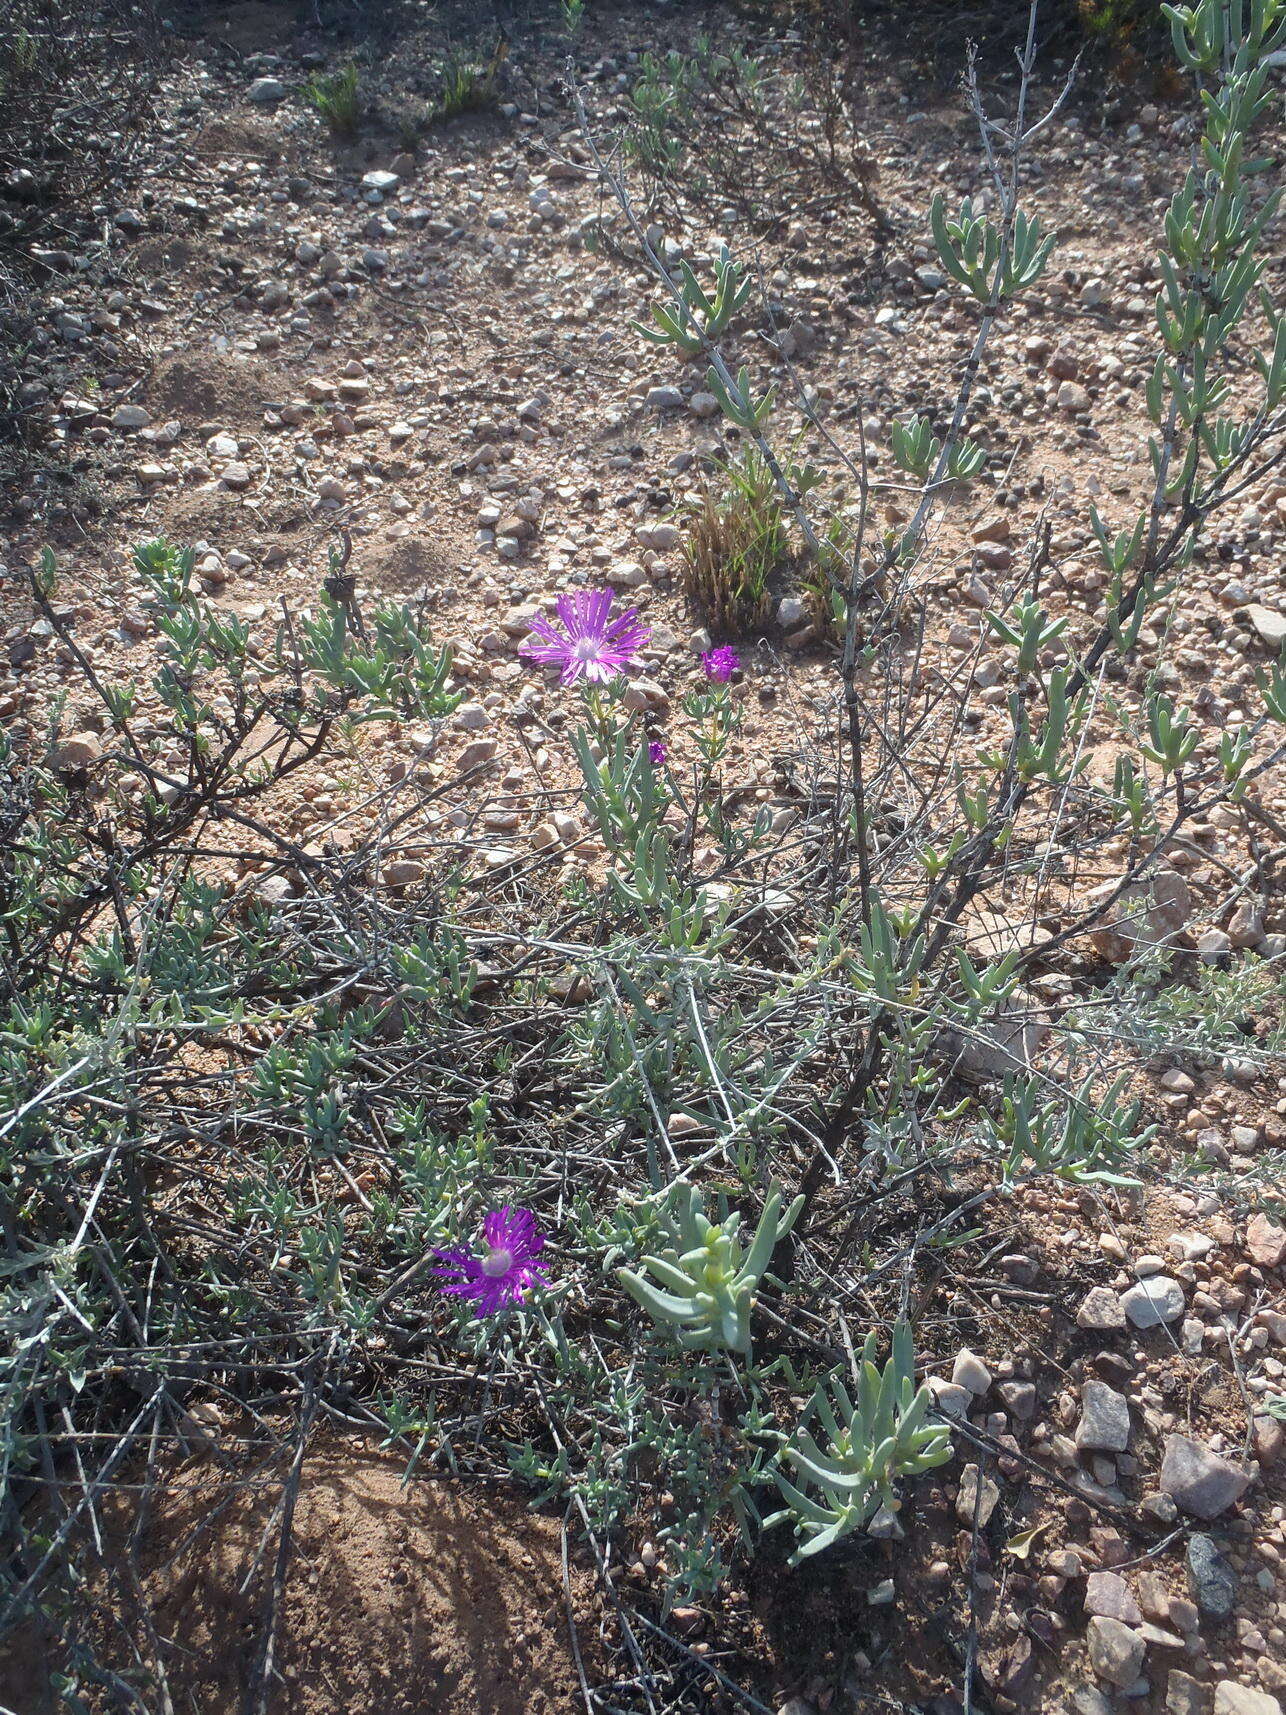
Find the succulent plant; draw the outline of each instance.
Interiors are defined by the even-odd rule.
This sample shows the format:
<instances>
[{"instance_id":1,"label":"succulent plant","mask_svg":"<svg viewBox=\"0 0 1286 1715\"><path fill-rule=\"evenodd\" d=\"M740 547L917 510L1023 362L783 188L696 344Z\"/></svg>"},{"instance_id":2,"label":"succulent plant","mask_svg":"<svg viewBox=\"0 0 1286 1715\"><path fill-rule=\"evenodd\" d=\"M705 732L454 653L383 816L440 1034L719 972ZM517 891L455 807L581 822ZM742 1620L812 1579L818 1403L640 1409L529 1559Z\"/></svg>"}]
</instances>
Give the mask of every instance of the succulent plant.
<instances>
[{"instance_id":1,"label":"succulent plant","mask_svg":"<svg viewBox=\"0 0 1286 1715\"><path fill-rule=\"evenodd\" d=\"M882 1371L874 1363L876 1331L866 1337L858 1366L856 1404L836 1371L818 1386L793 1437L781 1451L801 1482L820 1492L817 1500L778 1471L776 1481L787 1506L764 1522L768 1525L789 1519L801 1541L791 1559L792 1566L866 1525L879 1509L897 1510L893 1486L896 1478L920 1474L945 1462L951 1455L949 1428L924 1421L932 1399L927 1386L914 1390L911 1324L900 1319L894 1329L892 1352ZM825 1449L820 1448L806 1424L815 1414L827 1436Z\"/></svg>"},{"instance_id":2,"label":"succulent plant","mask_svg":"<svg viewBox=\"0 0 1286 1715\"><path fill-rule=\"evenodd\" d=\"M798 1196L782 1217L782 1193L775 1185L770 1191L749 1249L740 1242L741 1215L732 1212L716 1224L705 1217L701 1192L691 1185L679 1185L670 1198L662 1223L669 1244L663 1254L644 1256L643 1266L659 1284L632 1270L621 1269L618 1276L628 1292L656 1321L672 1325L684 1349L750 1353L750 1315L755 1293L778 1240L792 1229L804 1201Z\"/></svg>"},{"instance_id":3,"label":"succulent plant","mask_svg":"<svg viewBox=\"0 0 1286 1715\"><path fill-rule=\"evenodd\" d=\"M704 291L686 260L679 263L681 283L678 296L673 307L652 305L651 311L656 328L635 321L632 326L646 340L660 346L672 345L684 357L697 356L706 346L707 342L720 337L750 295L753 282L744 276L744 265L734 260L725 244L714 262L716 284L713 297Z\"/></svg>"}]
</instances>

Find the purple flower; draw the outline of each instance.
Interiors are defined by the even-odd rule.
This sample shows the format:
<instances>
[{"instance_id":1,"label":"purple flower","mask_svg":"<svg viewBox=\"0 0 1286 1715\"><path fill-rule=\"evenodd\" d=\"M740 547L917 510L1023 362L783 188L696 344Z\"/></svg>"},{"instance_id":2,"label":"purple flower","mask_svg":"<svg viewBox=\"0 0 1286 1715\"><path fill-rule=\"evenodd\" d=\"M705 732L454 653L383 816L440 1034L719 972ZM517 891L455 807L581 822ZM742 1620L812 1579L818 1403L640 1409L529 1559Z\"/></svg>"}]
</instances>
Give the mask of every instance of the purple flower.
<instances>
[{"instance_id":1,"label":"purple flower","mask_svg":"<svg viewBox=\"0 0 1286 1715\"><path fill-rule=\"evenodd\" d=\"M557 609L564 631L558 631L550 621L537 617L530 627L539 642L525 641L518 651L537 661L561 666L563 684L568 684L583 676L592 683L608 682L633 660L650 635L633 609L627 609L614 619L608 619L614 595L610 590L582 591L557 597Z\"/></svg>"},{"instance_id":2,"label":"purple flower","mask_svg":"<svg viewBox=\"0 0 1286 1715\"><path fill-rule=\"evenodd\" d=\"M738 653L731 646L721 646L702 653L701 660L706 674L711 680L721 683L726 683L741 665Z\"/></svg>"},{"instance_id":3,"label":"purple flower","mask_svg":"<svg viewBox=\"0 0 1286 1715\"><path fill-rule=\"evenodd\" d=\"M648 756L651 763L658 766L664 763L668 754L666 745L662 741L652 740L648 746Z\"/></svg>"},{"instance_id":4,"label":"purple flower","mask_svg":"<svg viewBox=\"0 0 1286 1715\"><path fill-rule=\"evenodd\" d=\"M546 1284L544 1266L535 1261L546 1242L529 1210L504 1207L485 1216L481 1239L487 1250L480 1257L465 1248L435 1249L434 1254L447 1265L430 1271L438 1275L457 1277L441 1290L473 1300L476 1316L487 1317L509 1305L520 1302L525 1292L534 1286Z\"/></svg>"}]
</instances>

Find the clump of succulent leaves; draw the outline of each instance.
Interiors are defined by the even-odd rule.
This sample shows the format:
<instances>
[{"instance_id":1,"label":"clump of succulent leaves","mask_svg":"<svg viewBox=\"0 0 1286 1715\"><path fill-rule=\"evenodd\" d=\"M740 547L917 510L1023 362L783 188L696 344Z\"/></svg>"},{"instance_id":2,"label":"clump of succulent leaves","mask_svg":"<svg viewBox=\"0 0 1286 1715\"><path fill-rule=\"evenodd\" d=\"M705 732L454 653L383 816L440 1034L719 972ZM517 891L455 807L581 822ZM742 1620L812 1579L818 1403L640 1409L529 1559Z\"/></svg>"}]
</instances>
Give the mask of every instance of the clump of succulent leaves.
<instances>
[{"instance_id":1,"label":"clump of succulent leaves","mask_svg":"<svg viewBox=\"0 0 1286 1715\"><path fill-rule=\"evenodd\" d=\"M701 1191L689 1184L672 1190L659 1222L666 1248L642 1258L642 1270L621 1269L618 1276L629 1293L654 1320L671 1327L680 1345L686 1350L723 1351L749 1356L751 1348L751 1315L757 1290L778 1242L792 1231L804 1202L797 1196L783 1215L781 1190L774 1185L768 1192L750 1245L740 1240L741 1215L733 1211L714 1223L705 1216Z\"/></svg>"},{"instance_id":2,"label":"clump of succulent leaves","mask_svg":"<svg viewBox=\"0 0 1286 1715\"><path fill-rule=\"evenodd\" d=\"M796 1429L781 1452L781 1464L791 1469L793 1480L778 1468L775 1481L786 1504L782 1511L765 1520L766 1526L789 1520L800 1542L791 1558L793 1564L825 1550L844 1537L868 1525L877 1512L895 1513L899 1504L894 1485L898 1479L918 1476L951 1458L951 1434L946 1425L929 1421L933 1398L926 1383L915 1389L911 1324L900 1318L895 1325L891 1353L882 1370L876 1366L877 1333L869 1332L856 1363L851 1392L838 1370L818 1385Z\"/></svg>"}]
</instances>

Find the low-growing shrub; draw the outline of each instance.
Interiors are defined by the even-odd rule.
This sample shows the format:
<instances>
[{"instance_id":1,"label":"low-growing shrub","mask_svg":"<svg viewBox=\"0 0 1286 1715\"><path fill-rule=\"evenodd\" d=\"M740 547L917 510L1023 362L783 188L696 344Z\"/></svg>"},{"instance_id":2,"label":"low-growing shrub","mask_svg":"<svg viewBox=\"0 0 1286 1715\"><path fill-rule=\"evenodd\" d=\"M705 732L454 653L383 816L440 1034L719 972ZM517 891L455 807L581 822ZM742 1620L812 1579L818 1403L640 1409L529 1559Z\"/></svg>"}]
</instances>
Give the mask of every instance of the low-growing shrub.
<instances>
[{"instance_id":1,"label":"low-growing shrub","mask_svg":"<svg viewBox=\"0 0 1286 1715\"><path fill-rule=\"evenodd\" d=\"M350 140L358 135L363 115L363 103L360 74L356 66L350 64L335 72L311 74L304 87L304 99L320 117L335 137Z\"/></svg>"},{"instance_id":2,"label":"low-growing shrub","mask_svg":"<svg viewBox=\"0 0 1286 1715\"><path fill-rule=\"evenodd\" d=\"M725 207L730 201L750 221L769 225L787 215L792 206L820 190L846 196L866 211L880 231L888 224L876 192L877 166L863 134L860 60L838 61L830 43L794 38L790 55L779 43L767 57L749 53L736 41L724 47L705 34L697 36L691 52L645 53L629 95L629 122L624 138L627 154L646 179L648 205L665 208L668 182L681 179L685 195Z\"/></svg>"},{"instance_id":3,"label":"low-growing shrub","mask_svg":"<svg viewBox=\"0 0 1286 1715\"><path fill-rule=\"evenodd\" d=\"M449 57L439 71L439 90L432 107L433 122L444 123L462 115L486 108L494 102L497 80L507 59L509 49L508 38L501 34L491 55L485 62L459 55Z\"/></svg>"},{"instance_id":4,"label":"low-growing shrub","mask_svg":"<svg viewBox=\"0 0 1286 1715\"><path fill-rule=\"evenodd\" d=\"M758 634L771 619L771 579L784 567L789 550L786 520L776 481L761 453L752 445L718 465L716 486L707 485L700 499L689 508L689 533L683 549L682 588L692 609L714 632L737 637Z\"/></svg>"},{"instance_id":5,"label":"low-growing shrub","mask_svg":"<svg viewBox=\"0 0 1286 1715\"><path fill-rule=\"evenodd\" d=\"M696 340L716 399L747 445L726 470L744 553L732 578L711 534L705 570L730 609L795 530L836 619L837 689L823 722L772 762L773 791L748 793L733 773L745 712L736 650L709 648L701 681L663 721L631 693L648 630L606 590L565 591L520 648L527 672L556 675L581 701L569 748L577 789L542 794L539 826L501 846L481 824L489 761L443 743L465 685L412 608L361 609L346 552L336 552L314 605L257 628L195 592L192 553L158 541L139 548L135 571L160 654L151 684L118 678L83 652L59 602L53 555L31 570L32 601L81 678L42 736L0 745L0 1196L7 1252L0 1280L0 1477L12 1499L1 1625L40 1623L72 1709L121 1679L109 1646L124 1631L141 1697L164 1708L165 1654L138 1578L119 1580L137 1612L102 1613L97 1503L110 1488L142 1529L166 1456L209 1443L201 1414L216 1406L284 1487L259 1566L264 1622L244 1671L247 1709L267 1698L297 1477L321 1420L380 1437L417 1469L518 1478L564 1508L599 1557L641 1534L654 1545L660 1609L717 1588L739 1558L812 1559L865 1529L894 1545L908 1485L973 1428L933 1412L908 1311L944 1248L965 1260L992 1208L1039 1179L1102 1197L1162 1170L1130 1079L1160 1049L1262 1069L1285 1047L1280 972L1257 960L1179 981L1182 884L1165 859L1198 815L1251 815L1257 786L1286 756L1286 659L1265 665L1242 721L1210 734L1166 695L1143 631L1177 601L1201 531L1286 438L1286 323L1266 295L1252 133L1270 98L1262 60L1286 38L1286 19L1254 0L1238 42L1216 0L1178 15L1180 56L1205 83L1205 152L1171 202L1160 265L1159 348L1146 393L1154 487L1132 514L1088 520L1103 567L1101 605L1053 617L1034 556L978 623L1000 663L1000 725L973 741L974 660L926 671L936 505L980 468L962 435L977 366L968 364L942 433L900 420L885 477L860 447L847 509L828 516L814 471L773 450L770 388L728 359L649 239L620 176L599 164L668 298L674 361ZM942 269L975 306L977 349L1049 261L1048 237L1018 207L1019 161L992 206L930 211ZM327 839L300 846L273 816L283 787L319 765L354 780ZM1093 984L1047 1012L1031 984L1058 947L1088 934L1110 950ZM414 744L396 767L357 769L368 728ZM1083 765L1091 739L1122 754L1110 780Z\"/></svg>"}]
</instances>

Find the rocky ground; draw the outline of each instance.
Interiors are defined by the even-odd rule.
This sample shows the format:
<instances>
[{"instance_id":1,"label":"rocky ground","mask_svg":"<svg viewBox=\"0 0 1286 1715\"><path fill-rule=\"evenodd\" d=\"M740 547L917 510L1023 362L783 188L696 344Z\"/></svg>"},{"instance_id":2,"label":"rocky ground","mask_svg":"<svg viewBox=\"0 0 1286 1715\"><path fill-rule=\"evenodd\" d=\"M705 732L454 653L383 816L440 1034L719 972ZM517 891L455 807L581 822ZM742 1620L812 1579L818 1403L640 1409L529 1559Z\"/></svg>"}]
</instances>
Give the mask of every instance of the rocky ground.
<instances>
[{"instance_id":1,"label":"rocky ground","mask_svg":"<svg viewBox=\"0 0 1286 1715\"><path fill-rule=\"evenodd\" d=\"M565 588L608 582L638 607L653 633L633 696L684 757L670 722L710 642L677 593L684 504L722 440L706 385L630 331L653 294L571 112L558 31L517 38L491 108L405 139L379 120L339 143L298 97L306 71L334 59L334 43L298 27L292 8L248 1L180 19L139 174L77 247L55 248L25 393L47 436L14 506L4 552L0 717L17 736L34 734L72 664L27 604L20 571L53 541L63 569L58 602L87 660L146 681L152 628L128 581L130 546L160 534L195 545L204 588L248 620L314 596L330 547L348 533L360 590L424 602L468 692L448 740L424 765L413 729L369 739L355 765L369 785L423 765L447 775L489 765L487 802L408 829L383 872L390 887L414 883L431 842L453 828L487 865L532 848L588 864L563 729L573 703L517 657L531 618ZM977 1433L941 1482L922 1485L909 1543L890 1548L886 1574L810 1572L792 1594L752 1591L686 1621L694 1649L732 1654L784 1711L959 1706L939 1617L967 1581L987 1695L996 1709L1279 1715L1286 1701L1286 1423L1265 1408L1286 1394L1281 1153L1286 1140L1286 1081L1229 1061L1215 1071L1156 1066L1146 1091L1169 1165L1199 1163L1189 1187L1139 1198L1031 1189L1017 1198L988 1277L953 1277L925 1335L943 1355L934 1383L941 1405ZM1090 548L1089 503L1117 516L1149 483L1142 390L1153 356L1154 235L1192 136L1191 108L1138 87L1106 94L1095 76L1048 131L1028 173L1030 201L1061 234L1058 267L992 344L974 414L974 430L1004 455L1001 474L953 500L939 528L942 657L975 651L980 617L1042 511L1075 631L1103 581ZM666 236L699 264L724 239L757 263L767 303L732 342L759 374L805 385L835 435L884 437L892 413L946 397L973 333L931 257L923 215L930 192L976 192L982 179L975 129L958 94L927 85L887 42L872 45L863 121L890 230L882 234L852 197L782 193L759 223L670 185ZM1215 732L1247 713L1256 672L1286 637L1286 474L1242 496L1198 558L1167 636L1145 635L1143 659ZM1219 810L1172 853L1171 921L1194 960L1286 956L1286 782L1260 792L1261 820ZM732 764L746 798L777 803L774 758L834 724L834 661L797 590L780 588L770 633L743 657L747 721ZM612 146L640 53L747 26L707 8L591 4L575 53L597 142ZM292 840L345 844L349 781L309 777L278 805ZM435 25L409 28L367 78L391 97L413 94ZM1108 936L1042 978L1051 1005L1117 949ZM103 725L80 688L64 723L92 761ZM1005 716L981 652L979 742ZM1085 890L1113 874L1110 846L1070 885Z\"/></svg>"}]
</instances>

